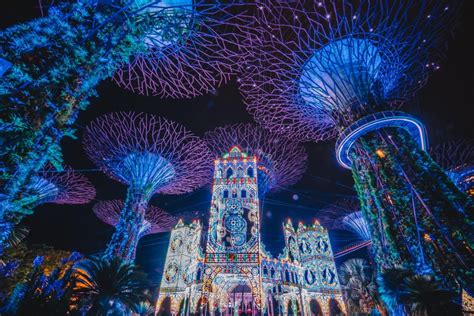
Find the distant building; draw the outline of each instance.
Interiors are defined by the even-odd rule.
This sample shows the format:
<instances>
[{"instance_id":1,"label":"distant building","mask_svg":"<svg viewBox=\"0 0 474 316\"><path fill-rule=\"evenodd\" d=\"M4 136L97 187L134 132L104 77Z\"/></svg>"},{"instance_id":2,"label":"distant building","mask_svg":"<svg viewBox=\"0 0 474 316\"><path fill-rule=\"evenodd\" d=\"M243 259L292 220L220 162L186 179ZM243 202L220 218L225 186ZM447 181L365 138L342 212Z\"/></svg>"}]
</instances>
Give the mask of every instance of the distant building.
<instances>
[{"instance_id":1,"label":"distant building","mask_svg":"<svg viewBox=\"0 0 474 316\"><path fill-rule=\"evenodd\" d=\"M197 220L186 226L181 220L172 231L156 308L157 315L329 315L330 308L337 309L342 313L345 308L327 230L316 221L313 225L306 226L301 223L295 228L290 221L283 225L286 245L278 259L273 257L265 250L260 238L260 216L257 171L260 167L256 157L248 156L237 147L233 148L221 158L215 160L214 180L208 232L204 248L201 247L202 225Z\"/></svg>"}]
</instances>

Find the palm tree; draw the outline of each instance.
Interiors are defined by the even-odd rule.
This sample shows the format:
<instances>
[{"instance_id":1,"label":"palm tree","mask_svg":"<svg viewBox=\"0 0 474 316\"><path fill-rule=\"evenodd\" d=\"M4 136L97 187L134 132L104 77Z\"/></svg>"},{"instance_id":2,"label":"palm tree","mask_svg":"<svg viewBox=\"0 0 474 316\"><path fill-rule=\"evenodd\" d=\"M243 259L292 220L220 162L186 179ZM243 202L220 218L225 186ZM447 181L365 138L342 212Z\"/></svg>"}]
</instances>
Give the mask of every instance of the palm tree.
<instances>
[{"instance_id":1,"label":"palm tree","mask_svg":"<svg viewBox=\"0 0 474 316\"><path fill-rule=\"evenodd\" d=\"M397 315L406 315L407 312L401 301L400 297L404 292L404 283L407 278L414 276L413 271L402 267L392 267L394 268L387 269L383 272L378 280L379 286L379 292L383 301L392 314Z\"/></svg>"},{"instance_id":2,"label":"palm tree","mask_svg":"<svg viewBox=\"0 0 474 316\"><path fill-rule=\"evenodd\" d=\"M385 310L379 298L377 290L377 286L375 282L373 270L366 260L358 258L353 259L349 259L342 264L340 270L340 279L346 290L348 298L353 308L353 313L359 312L360 313L369 313L375 307L381 314L385 314Z\"/></svg>"},{"instance_id":3,"label":"palm tree","mask_svg":"<svg viewBox=\"0 0 474 316\"><path fill-rule=\"evenodd\" d=\"M146 298L142 291L146 286L146 275L142 272L132 263L127 263L118 258L108 260L101 258L93 258L80 262L75 268L77 279L75 290L75 296L80 300L79 305L87 309L87 314L100 316L114 314L126 314Z\"/></svg>"},{"instance_id":4,"label":"palm tree","mask_svg":"<svg viewBox=\"0 0 474 316\"><path fill-rule=\"evenodd\" d=\"M456 299L459 297L459 293L454 292L451 290L442 288L441 284L432 275L415 275L405 279L403 283L404 290L400 296L400 301L409 307L410 314L414 316L461 315L461 306L455 303Z\"/></svg>"},{"instance_id":5,"label":"palm tree","mask_svg":"<svg viewBox=\"0 0 474 316\"><path fill-rule=\"evenodd\" d=\"M140 316L147 316L152 315L155 311L152 305L147 301L143 301L134 307L134 313L135 313Z\"/></svg>"}]
</instances>

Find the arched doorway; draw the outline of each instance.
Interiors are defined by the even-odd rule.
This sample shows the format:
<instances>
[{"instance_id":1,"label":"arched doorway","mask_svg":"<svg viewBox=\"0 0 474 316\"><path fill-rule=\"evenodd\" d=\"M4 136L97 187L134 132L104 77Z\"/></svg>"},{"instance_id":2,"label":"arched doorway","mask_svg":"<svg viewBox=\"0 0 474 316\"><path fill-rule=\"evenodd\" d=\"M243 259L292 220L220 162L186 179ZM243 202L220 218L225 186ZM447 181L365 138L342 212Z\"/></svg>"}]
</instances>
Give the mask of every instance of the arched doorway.
<instances>
[{"instance_id":1,"label":"arched doorway","mask_svg":"<svg viewBox=\"0 0 474 316\"><path fill-rule=\"evenodd\" d=\"M236 286L232 290L229 295L229 311L231 315L254 315L257 311L257 307L255 306L253 294L251 288L246 284L240 284Z\"/></svg>"},{"instance_id":2,"label":"arched doorway","mask_svg":"<svg viewBox=\"0 0 474 316\"><path fill-rule=\"evenodd\" d=\"M288 315L292 315L294 316L301 315L300 308L298 302L299 301L294 301L290 300L288 303L288 305L287 309Z\"/></svg>"},{"instance_id":3,"label":"arched doorway","mask_svg":"<svg viewBox=\"0 0 474 316\"><path fill-rule=\"evenodd\" d=\"M316 299L312 299L310 302L309 306L310 308L310 315L313 316L323 316L322 310L320 305L319 304Z\"/></svg>"},{"instance_id":4,"label":"arched doorway","mask_svg":"<svg viewBox=\"0 0 474 316\"><path fill-rule=\"evenodd\" d=\"M344 315L338 301L334 299L330 299L329 302L329 315L332 316L339 316Z\"/></svg>"},{"instance_id":5,"label":"arched doorway","mask_svg":"<svg viewBox=\"0 0 474 316\"><path fill-rule=\"evenodd\" d=\"M187 300L187 298L183 298L180 303L178 311L178 315L185 315L185 304Z\"/></svg>"},{"instance_id":6,"label":"arched doorway","mask_svg":"<svg viewBox=\"0 0 474 316\"><path fill-rule=\"evenodd\" d=\"M171 299L170 297L166 297L161 303L160 307L157 313L158 316L171 316Z\"/></svg>"},{"instance_id":7,"label":"arched doorway","mask_svg":"<svg viewBox=\"0 0 474 316\"><path fill-rule=\"evenodd\" d=\"M196 310L191 312L190 315L195 316L206 316L210 315L209 302L204 303L204 299L205 298L201 297L198 302L196 308Z\"/></svg>"}]
</instances>

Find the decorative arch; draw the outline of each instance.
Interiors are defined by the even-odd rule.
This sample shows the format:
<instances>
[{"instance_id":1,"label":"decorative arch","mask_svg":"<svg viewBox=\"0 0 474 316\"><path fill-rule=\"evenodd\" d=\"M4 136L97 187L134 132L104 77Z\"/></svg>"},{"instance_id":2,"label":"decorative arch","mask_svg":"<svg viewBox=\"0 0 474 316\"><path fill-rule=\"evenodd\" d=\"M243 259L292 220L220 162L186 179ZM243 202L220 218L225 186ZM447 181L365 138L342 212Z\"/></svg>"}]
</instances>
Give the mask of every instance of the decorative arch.
<instances>
[{"instance_id":1,"label":"decorative arch","mask_svg":"<svg viewBox=\"0 0 474 316\"><path fill-rule=\"evenodd\" d=\"M163 298L159 304L159 308L156 315L159 316L170 316L172 315L171 311L172 305L172 301L171 297L167 296Z\"/></svg>"},{"instance_id":2,"label":"decorative arch","mask_svg":"<svg viewBox=\"0 0 474 316\"><path fill-rule=\"evenodd\" d=\"M334 298L330 298L328 302L329 311L329 315L332 316L337 316L344 315L343 307L338 300Z\"/></svg>"},{"instance_id":3,"label":"decorative arch","mask_svg":"<svg viewBox=\"0 0 474 316\"><path fill-rule=\"evenodd\" d=\"M317 300L315 299L311 299L309 303L309 306L310 316L323 316L323 312L321 306Z\"/></svg>"}]
</instances>

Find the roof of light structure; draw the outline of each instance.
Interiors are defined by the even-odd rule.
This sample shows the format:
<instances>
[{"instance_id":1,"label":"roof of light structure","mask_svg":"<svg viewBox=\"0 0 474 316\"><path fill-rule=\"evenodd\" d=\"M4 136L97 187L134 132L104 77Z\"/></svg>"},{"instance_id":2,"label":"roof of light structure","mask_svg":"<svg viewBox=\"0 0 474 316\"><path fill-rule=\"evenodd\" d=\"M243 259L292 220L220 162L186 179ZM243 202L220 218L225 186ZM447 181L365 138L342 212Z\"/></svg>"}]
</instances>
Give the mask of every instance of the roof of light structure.
<instances>
[{"instance_id":1,"label":"roof of light structure","mask_svg":"<svg viewBox=\"0 0 474 316\"><path fill-rule=\"evenodd\" d=\"M149 205L147 208L145 215L145 226L147 226L145 234L152 234L170 231L175 226L178 221L178 218L157 207ZM124 203L122 200L111 200L109 201L104 201L96 203L93 207L93 211L98 218L105 223L115 227L118 223Z\"/></svg>"},{"instance_id":2,"label":"roof of light structure","mask_svg":"<svg viewBox=\"0 0 474 316\"><path fill-rule=\"evenodd\" d=\"M204 139L216 156L221 156L235 146L237 146L245 153L249 155L254 155L257 157L259 169L259 177L265 177L259 179L259 185L262 180L266 184L263 188L264 192L269 191L278 191L278 190L296 183L302 176L306 169L307 154L303 146L287 138L280 136L258 127L253 124L248 123L244 124L235 124L217 128L205 134Z\"/></svg>"},{"instance_id":3,"label":"roof of light structure","mask_svg":"<svg viewBox=\"0 0 474 316\"><path fill-rule=\"evenodd\" d=\"M61 204L85 204L94 199L96 192L94 187L86 177L76 172L70 166L65 166L63 170L56 170L52 165L47 165L45 168L32 177L29 184L25 190L31 201L36 204L50 203Z\"/></svg>"},{"instance_id":4,"label":"roof of light structure","mask_svg":"<svg viewBox=\"0 0 474 316\"><path fill-rule=\"evenodd\" d=\"M245 28L249 22L249 15L250 6L238 1L215 2L200 0L143 0L137 6L146 8L139 11L144 14L151 15L157 21L154 29L145 40L148 47L148 51L135 57L129 64L123 66L115 75L114 80L119 86L142 95L157 95L162 97L181 98L189 98L209 92L226 82L235 71L242 57L241 45L243 44L241 28Z\"/></svg>"},{"instance_id":5,"label":"roof of light structure","mask_svg":"<svg viewBox=\"0 0 474 316\"><path fill-rule=\"evenodd\" d=\"M253 36L254 42L251 61L245 67L246 71L240 79L242 93L249 110L260 124L278 133L289 135L294 139L317 141L333 137L359 118L373 113L398 107L412 96L415 91L424 85L430 72L439 68L438 61L442 55L444 41L450 29L450 24L455 9L438 0L411 1L405 0L361 0L356 3L340 1L261 1L257 31Z\"/></svg>"},{"instance_id":6,"label":"roof of light structure","mask_svg":"<svg viewBox=\"0 0 474 316\"><path fill-rule=\"evenodd\" d=\"M173 121L150 114L130 112L117 112L104 115L96 119L87 126L83 139L84 149L92 161L111 177L125 184L153 193L177 194L191 191L210 182L212 174L212 156L205 142L198 137L194 135L183 126Z\"/></svg>"}]
</instances>

